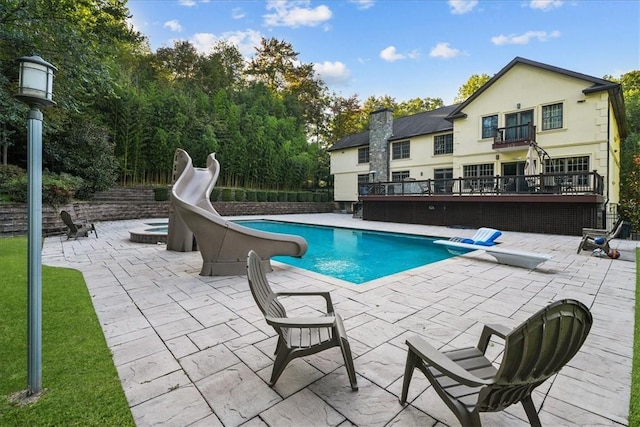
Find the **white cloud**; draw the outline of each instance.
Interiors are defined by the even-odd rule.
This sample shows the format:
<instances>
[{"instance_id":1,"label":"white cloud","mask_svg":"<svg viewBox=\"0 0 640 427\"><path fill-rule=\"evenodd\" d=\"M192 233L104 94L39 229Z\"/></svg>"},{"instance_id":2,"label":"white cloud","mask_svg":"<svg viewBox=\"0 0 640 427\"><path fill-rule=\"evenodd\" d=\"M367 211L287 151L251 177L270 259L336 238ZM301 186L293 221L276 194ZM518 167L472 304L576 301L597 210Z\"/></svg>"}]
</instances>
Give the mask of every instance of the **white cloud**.
<instances>
[{"instance_id":1,"label":"white cloud","mask_svg":"<svg viewBox=\"0 0 640 427\"><path fill-rule=\"evenodd\" d=\"M238 20L236 19L241 19L245 17L246 15L246 13L240 8L234 8L232 11L232 18Z\"/></svg>"},{"instance_id":2,"label":"white cloud","mask_svg":"<svg viewBox=\"0 0 640 427\"><path fill-rule=\"evenodd\" d=\"M474 7L478 4L478 0L447 0L450 7L452 14L464 14L472 11Z\"/></svg>"},{"instance_id":3,"label":"white cloud","mask_svg":"<svg viewBox=\"0 0 640 427\"><path fill-rule=\"evenodd\" d=\"M252 30L245 30L247 31L226 32L221 35L215 35L211 33L199 33L195 34L191 37L190 41L199 52L204 53L208 53L216 42L224 40L237 46L241 54L246 58L252 57L255 53L255 48L260 46L262 36L259 32Z\"/></svg>"},{"instance_id":4,"label":"white cloud","mask_svg":"<svg viewBox=\"0 0 640 427\"><path fill-rule=\"evenodd\" d=\"M552 39L560 36L560 31L555 30L548 33L545 31L528 31L520 35L515 34L507 35L501 35L492 37L491 40L495 45L501 45L512 44L521 45L528 44L531 40L536 39L541 42L548 41Z\"/></svg>"},{"instance_id":5,"label":"white cloud","mask_svg":"<svg viewBox=\"0 0 640 427\"><path fill-rule=\"evenodd\" d=\"M538 9L544 11L548 11L560 7L564 4L562 0L531 0L529 4L530 8L534 9Z\"/></svg>"},{"instance_id":6,"label":"white cloud","mask_svg":"<svg viewBox=\"0 0 640 427\"><path fill-rule=\"evenodd\" d=\"M188 7L192 7L196 5L196 4L195 0L179 0L179 4L182 6Z\"/></svg>"},{"instance_id":7,"label":"white cloud","mask_svg":"<svg viewBox=\"0 0 640 427\"><path fill-rule=\"evenodd\" d=\"M398 60L405 59L406 56L397 52L395 46L389 46L381 51L379 55L382 59L389 62L393 62Z\"/></svg>"},{"instance_id":8,"label":"white cloud","mask_svg":"<svg viewBox=\"0 0 640 427\"><path fill-rule=\"evenodd\" d=\"M322 63L314 63L314 70L326 84L333 85L338 85L347 83L350 79L351 75L350 71L345 64L339 61L334 62L326 61Z\"/></svg>"},{"instance_id":9,"label":"white cloud","mask_svg":"<svg viewBox=\"0 0 640 427\"><path fill-rule=\"evenodd\" d=\"M264 15L264 21L266 26L282 26L296 28L302 26L316 26L329 20L332 16L331 10L325 5L321 5L314 8L309 7L311 1L305 0L288 1L284 0L269 0L266 7L268 11L273 9L274 13Z\"/></svg>"},{"instance_id":10,"label":"white cloud","mask_svg":"<svg viewBox=\"0 0 640 427\"><path fill-rule=\"evenodd\" d=\"M354 3L357 5L358 9L363 10L369 9L370 8L374 6L375 0L349 0L349 2Z\"/></svg>"},{"instance_id":11,"label":"white cloud","mask_svg":"<svg viewBox=\"0 0 640 427\"><path fill-rule=\"evenodd\" d=\"M449 43L441 42L436 45L430 52L429 56L431 57L447 59L459 56L461 54L460 50L450 47Z\"/></svg>"},{"instance_id":12,"label":"white cloud","mask_svg":"<svg viewBox=\"0 0 640 427\"><path fill-rule=\"evenodd\" d=\"M163 25L164 28L169 28L171 31L176 32L180 32L182 31L182 27L178 20L173 19L175 20L166 21Z\"/></svg>"}]
</instances>

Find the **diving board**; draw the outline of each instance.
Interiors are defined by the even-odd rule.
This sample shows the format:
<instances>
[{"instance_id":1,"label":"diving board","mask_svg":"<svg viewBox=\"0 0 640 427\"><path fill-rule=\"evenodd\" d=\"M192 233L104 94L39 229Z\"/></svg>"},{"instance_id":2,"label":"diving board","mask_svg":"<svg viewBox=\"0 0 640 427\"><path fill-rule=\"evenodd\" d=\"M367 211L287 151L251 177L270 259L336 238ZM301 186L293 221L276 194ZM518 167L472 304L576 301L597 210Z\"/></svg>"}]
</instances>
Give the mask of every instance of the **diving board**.
<instances>
[{"instance_id":1,"label":"diving board","mask_svg":"<svg viewBox=\"0 0 640 427\"><path fill-rule=\"evenodd\" d=\"M483 250L489 255L493 256L499 263L509 265L530 269L534 269L540 264L552 258L550 255L518 251L500 248L493 246L483 246L445 240L435 240L435 244L446 246L450 252L455 253L455 249L478 250Z\"/></svg>"}]
</instances>

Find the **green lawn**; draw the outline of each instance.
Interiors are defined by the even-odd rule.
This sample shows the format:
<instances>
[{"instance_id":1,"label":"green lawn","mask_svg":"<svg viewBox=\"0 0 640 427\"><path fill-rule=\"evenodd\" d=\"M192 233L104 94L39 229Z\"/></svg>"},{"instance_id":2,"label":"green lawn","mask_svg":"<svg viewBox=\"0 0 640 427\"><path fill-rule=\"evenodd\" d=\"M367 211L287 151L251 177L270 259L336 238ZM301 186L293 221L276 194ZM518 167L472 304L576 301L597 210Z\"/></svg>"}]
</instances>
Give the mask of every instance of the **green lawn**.
<instances>
[{"instance_id":1,"label":"green lawn","mask_svg":"<svg viewBox=\"0 0 640 427\"><path fill-rule=\"evenodd\" d=\"M40 399L34 403L21 407L8 402L8 396L27 388L27 272L26 237L13 238L0 238L0 270L2 277L0 289L0 426L134 426L133 420L87 289L81 273L75 270L42 266L42 385L46 391Z\"/></svg>"},{"instance_id":2,"label":"green lawn","mask_svg":"<svg viewBox=\"0 0 640 427\"><path fill-rule=\"evenodd\" d=\"M629 426L636 427L640 426L640 273L640 247L636 251L636 277L635 322L634 345L633 358L632 381L629 421Z\"/></svg>"}]
</instances>

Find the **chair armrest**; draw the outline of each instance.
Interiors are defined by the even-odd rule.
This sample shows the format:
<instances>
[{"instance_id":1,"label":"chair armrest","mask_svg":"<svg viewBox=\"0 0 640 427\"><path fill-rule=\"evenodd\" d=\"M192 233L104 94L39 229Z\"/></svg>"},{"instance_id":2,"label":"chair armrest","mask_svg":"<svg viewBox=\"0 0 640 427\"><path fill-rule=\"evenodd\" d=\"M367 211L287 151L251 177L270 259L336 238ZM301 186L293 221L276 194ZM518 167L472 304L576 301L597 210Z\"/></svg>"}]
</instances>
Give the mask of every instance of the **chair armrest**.
<instances>
[{"instance_id":1,"label":"chair armrest","mask_svg":"<svg viewBox=\"0 0 640 427\"><path fill-rule=\"evenodd\" d=\"M332 327L336 324L336 320L334 316L316 317L304 318L306 317L284 318L280 318L265 316L266 320L269 325L280 327L305 328Z\"/></svg>"},{"instance_id":2,"label":"chair armrest","mask_svg":"<svg viewBox=\"0 0 640 427\"><path fill-rule=\"evenodd\" d=\"M326 302L327 313L334 313L333 305L329 291L284 291L275 293L274 300L281 296L300 297L300 296L304 297L311 296L319 296L324 298Z\"/></svg>"},{"instance_id":3,"label":"chair armrest","mask_svg":"<svg viewBox=\"0 0 640 427\"><path fill-rule=\"evenodd\" d=\"M484 325L482 333L478 342L478 349L484 353L485 353L487 347L489 342L492 335L495 335L503 339L506 339L506 337L511 331L511 329L505 326L498 324L487 324L489 325Z\"/></svg>"},{"instance_id":4,"label":"chair armrest","mask_svg":"<svg viewBox=\"0 0 640 427\"><path fill-rule=\"evenodd\" d=\"M478 387L491 384L492 380L485 380L477 377L460 366L434 347L429 344L423 339L418 336L414 336L406 341L408 348L429 365L448 376L465 385L472 387Z\"/></svg>"}]
</instances>

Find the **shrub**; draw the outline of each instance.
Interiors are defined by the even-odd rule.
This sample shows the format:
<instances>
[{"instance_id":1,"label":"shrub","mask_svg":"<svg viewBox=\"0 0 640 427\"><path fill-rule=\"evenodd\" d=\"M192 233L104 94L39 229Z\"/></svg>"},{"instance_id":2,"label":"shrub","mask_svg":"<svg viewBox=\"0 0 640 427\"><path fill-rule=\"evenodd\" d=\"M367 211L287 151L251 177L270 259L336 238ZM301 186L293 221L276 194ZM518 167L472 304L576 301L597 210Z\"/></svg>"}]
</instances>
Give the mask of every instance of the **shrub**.
<instances>
[{"instance_id":1,"label":"shrub","mask_svg":"<svg viewBox=\"0 0 640 427\"><path fill-rule=\"evenodd\" d=\"M257 192L255 191L250 190L246 191L246 201L250 202L254 202L257 201Z\"/></svg>"},{"instance_id":2,"label":"shrub","mask_svg":"<svg viewBox=\"0 0 640 427\"><path fill-rule=\"evenodd\" d=\"M166 201L169 199L168 188L169 187L158 187L154 188L154 200L157 201Z\"/></svg>"},{"instance_id":3,"label":"shrub","mask_svg":"<svg viewBox=\"0 0 640 427\"><path fill-rule=\"evenodd\" d=\"M321 195L323 194L319 193L313 193L313 201L316 202L321 202Z\"/></svg>"},{"instance_id":4,"label":"shrub","mask_svg":"<svg viewBox=\"0 0 640 427\"><path fill-rule=\"evenodd\" d=\"M278 193L276 192L271 191L267 193L267 200L270 202L276 202L278 199Z\"/></svg>"},{"instance_id":5,"label":"shrub","mask_svg":"<svg viewBox=\"0 0 640 427\"><path fill-rule=\"evenodd\" d=\"M26 170L14 165L4 165L0 164L0 183L4 183L10 179L17 177L24 176L26 175Z\"/></svg>"},{"instance_id":6,"label":"shrub","mask_svg":"<svg viewBox=\"0 0 640 427\"><path fill-rule=\"evenodd\" d=\"M220 189L216 188L214 188L211 193L210 196L210 201L215 202L216 200L217 202L219 198L221 193Z\"/></svg>"},{"instance_id":7,"label":"shrub","mask_svg":"<svg viewBox=\"0 0 640 427\"><path fill-rule=\"evenodd\" d=\"M235 192L234 200L238 202L243 201L245 197L245 191L241 189L236 189Z\"/></svg>"},{"instance_id":8,"label":"shrub","mask_svg":"<svg viewBox=\"0 0 640 427\"><path fill-rule=\"evenodd\" d=\"M86 183L82 178L76 177L63 173L59 175L45 172L42 177L42 203L54 206L66 204L70 202L74 196L75 191ZM8 195L12 201L22 203L28 202L28 179L26 175L22 175L7 180L2 186L2 191Z\"/></svg>"},{"instance_id":9,"label":"shrub","mask_svg":"<svg viewBox=\"0 0 640 427\"><path fill-rule=\"evenodd\" d=\"M229 188L223 188L222 191L222 201L227 202L228 202L232 201L233 197L232 196L232 190Z\"/></svg>"},{"instance_id":10,"label":"shrub","mask_svg":"<svg viewBox=\"0 0 640 427\"><path fill-rule=\"evenodd\" d=\"M329 200L329 194L327 193L320 193L320 201L323 202L328 202Z\"/></svg>"},{"instance_id":11,"label":"shrub","mask_svg":"<svg viewBox=\"0 0 640 427\"><path fill-rule=\"evenodd\" d=\"M267 196L265 191L258 191L257 194L257 201L259 202L263 202L267 201Z\"/></svg>"},{"instance_id":12,"label":"shrub","mask_svg":"<svg viewBox=\"0 0 640 427\"><path fill-rule=\"evenodd\" d=\"M309 193L307 192L298 192L297 195L297 201L300 202L307 202L308 200Z\"/></svg>"},{"instance_id":13,"label":"shrub","mask_svg":"<svg viewBox=\"0 0 640 427\"><path fill-rule=\"evenodd\" d=\"M277 201L282 202L286 202L287 200L287 193L285 192L278 192L277 195Z\"/></svg>"}]
</instances>

